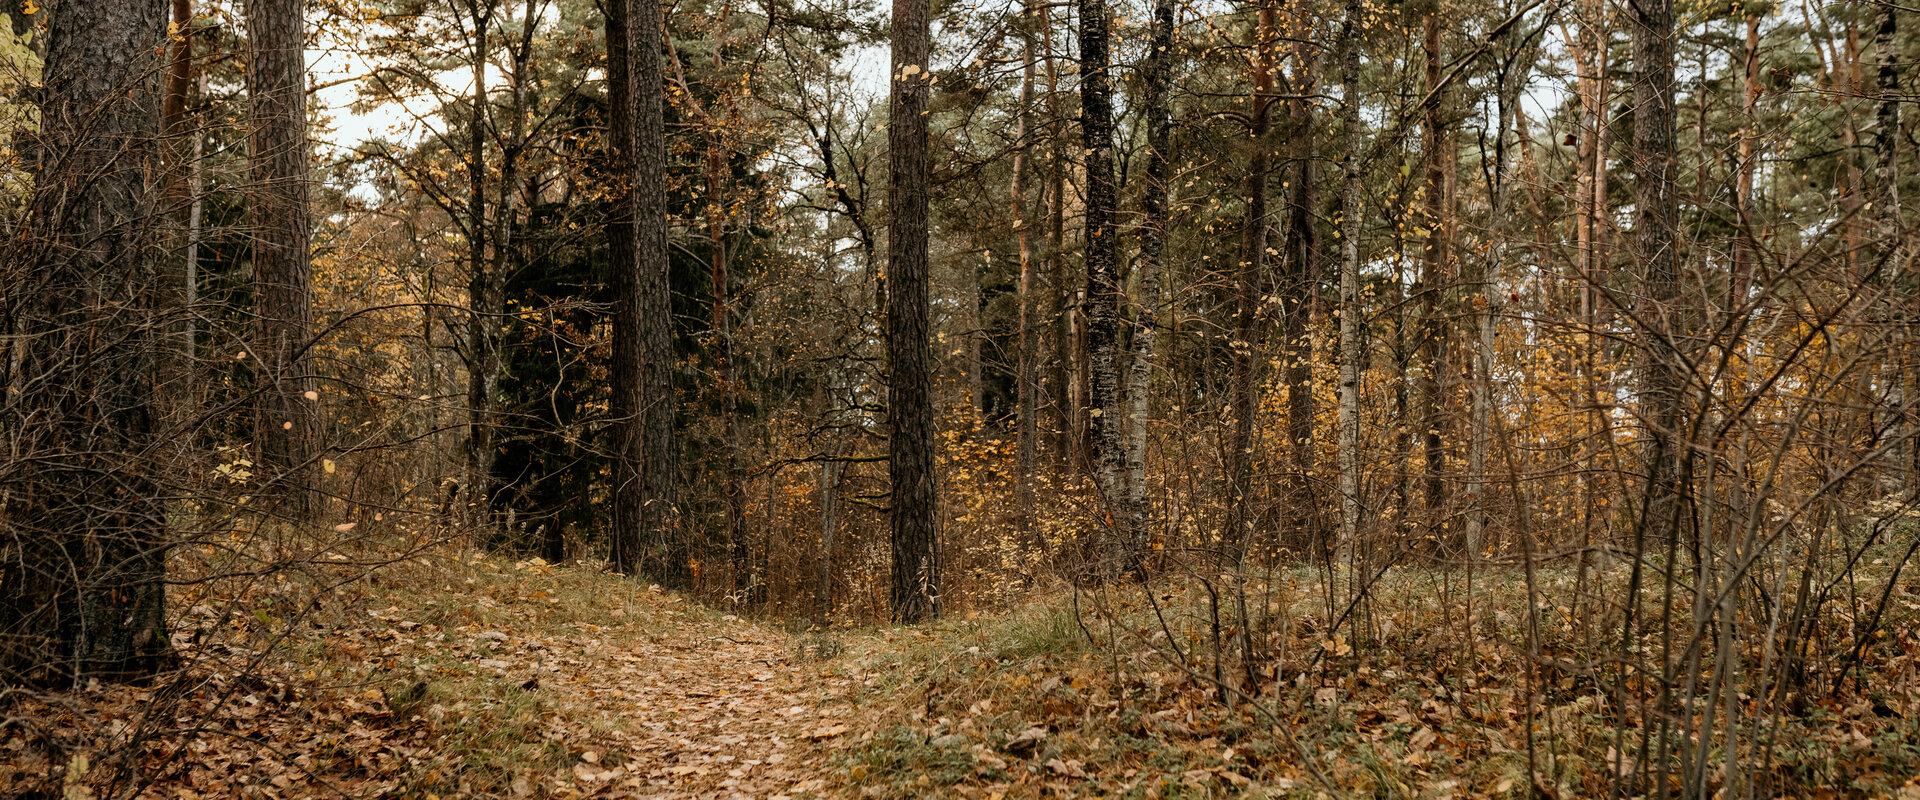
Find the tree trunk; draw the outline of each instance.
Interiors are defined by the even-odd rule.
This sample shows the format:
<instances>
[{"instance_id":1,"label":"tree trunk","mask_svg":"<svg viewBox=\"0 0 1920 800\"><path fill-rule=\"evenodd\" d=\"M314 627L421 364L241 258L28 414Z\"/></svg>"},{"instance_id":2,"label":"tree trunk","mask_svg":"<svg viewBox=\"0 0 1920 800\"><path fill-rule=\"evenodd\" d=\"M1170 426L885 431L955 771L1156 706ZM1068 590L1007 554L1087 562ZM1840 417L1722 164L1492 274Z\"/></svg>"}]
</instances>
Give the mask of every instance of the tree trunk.
<instances>
[{"instance_id":1,"label":"tree trunk","mask_svg":"<svg viewBox=\"0 0 1920 800\"><path fill-rule=\"evenodd\" d=\"M1290 125L1294 151L1284 239L1287 272L1281 294L1283 379L1288 391L1287 412L1288 447L1291 464L1285 480L1291 539L1301 552L1324 546L1324 527L1314 484L1317 456L1314 444L1314 425L1317 412L1312 376L1315 354L1311 326L1321 276L1313 163L1315 158L1313 106L1305 100L1290 102ZM1301 47L1301 77L1292 88L1298 95L1313 93L1311 67L1307 65L1309 47Z\"/></svg>"},{"instance_id":2,"label":"tree trunk","mask_svg":"<svg viewBox=\"0 0 1920 800\"><path fill-rule=\"evenodd\" d=\"M1150 545L1146 476L1146 459L1151 419L1151 381L1163 299L1164 256L1170 209L1170 152L1173 121L1169 96L1174 50L1176 11L1172 0L1155 0L1145 86L1144 104L1148 139L1142 207L1139 295L1127 389L1129 428L1124 514L1130 525L1129 557L1135 567Z\"/></svg>"},{"instance_id":3,"label":"tree trunk","mask_svg":"<svg viewBox=\"0 0 1920 800\"><path fill-rule=\"evenodd\" d=\"M1676 440L1682 431L1685 376L1674 337L1682 332L1675 225L1676 205L1673 189L1675 150L1673 17L1670 0L1646 0L1634 6L1633 53L1635 67L1632 157L1636 206L1633 246L1642 274L1644 300L1636 316L1646 327L1644 342L1647 360L1642 399L1650 443L1646 511L1641 530L1658 542L1670 543L1678 536L1683 488L1680 466L1682 448Z\"/></svg>"},{"instance_id":4,"label":"tree trunk","mask_svg":"<svg viewBox=\"0 0 1920 800\"><path fill-rule=\"evenodd\" d=\"M887 312L889 369L890 478L891 608L895 622L915 623L939 616L939 568L935 526L935 489L933 469L933 411L931 403L929 320L928 192L929 166L927 111L931 85L929 7L927 0L894 0L891 24L891 89L888 114L890 232L888 238Z\"/></svg>"},{"instance_id":5,"label":"tree trunk","mask_svg":"<svg viewBox=\"0 0 1920 800\"><path fill-rule=\"evenodd\" d=\"M1275 61L1275 8L1270 0L1259 2L1254 32L1248 141L1251 150L1246 181L1247 209L1243 232L1243 250L1234 278L1234 335L1230 347L1229 403L1234 423L1225 460L1227 484L1227 535L1237 553L1249 543L1253 526L1251 477L1258 399L1258 361L1254 346L1257 334L1260 287L1265 274L1269 232L1268 195L1269 174L1268 139Z\"/></svg>"},{"instance_id":6,"label":"tree trunk","mask_svg":"<svg viewBox=\"0 0 1920 800\"><path fill-rule=\"evenodd\" d=\"M484 524L492 522L496 489L493 478L497 427L495 408L502 365L500 343L504 305L503 276L495 275L486 256L490 231L487 222L486 120L487 112L486 55L489 45L491 6L483 11L469 2L474 31L469 67L473 83L466 158L469 195L465 223L468 252L468 329L467 354L468 384L467 499L471 523Z\"/></svg>"},{"instance_id":7,"label":"tree trunk","mask_svg":"<svg viewBox=\"0 0 1920 800\"><path fill-rule=\"evenodd\" d=\"M1360 297L1361 168L1359 148L1361 143L1359 68L1361 9L1359 0L1348 0L1341 53L1342 111L1342 165L1340 229L1341 255L1339 286L1339 360L1340 370L1336 441L1341 507L1341 523L1336 548L1349 554L1357 544L1361 512L1361 486L1359 454L1360 412L1359 386L1366 359L1362 351L1361 330L1364 312Z\"/></svg>"},{"instance_id":8,"label":"tree trunk","mask_svg":"<svg viewBox=\"0 0 1920 800\"><path fill-rule=\"evenodd\" d=\"M1037 67L1033 25L1046 25L1047 15L1037 0L1025 0L1020 28L1022 43L1022 69L1016 123L1016 142L1010 188L1012 222L1017 238L1019 266L1017 290L1016 443L1016 513L1022 542L1043 553L1044 545L1035 534L1033 477L1037 444L1038 347L1034 329L1034 253L1026 184L1033 150L1030 140Z\"/></svg>"},{"instance_id":9,"label":"tree trunk","mask_svg":"<svg viewBox=\"0 0 1920 800\"><path fill-rule=\"evenodd\" d=\"M1420 365L1414 393L1420 421L1425 473L1424 502L1429 526L1438 526L1443 520L1447 499L1445 439L1448 419L1445 383L1448 373L1447 357L1450 330L1442 304L1451 282L1452 234L1452 194L1455 159L1450 131L1449 109L1440 86L1443 79L1442 20L1438 14L1431 14L1424 23L1426 92L1438 92L1423 112L1424 195L1426 232L1419 289L1421 328L1419 335Z\"/></svg>"},{"instance_id":10,"label":"tree trunk","mask_svg":"<svg viewBox=\"0 0 1920 800\"><path fill-rule=\"evenodd\" d=\"M309 148L306 133L305 25L303 0L247 0L246 15L250 49L247 70L249 106L249 167L256 190L249 205L256 318L254 356L258 359L254 431L262 469L283 491L284 513L298 520L318 512L311 482L318 435L317 403L308 397L314 385L307 341L311 333L311 214L309 206Z\"/></svg>"},{"instance_id":11,"label":"tree trunk","mask_svg":"<svg viewBox=\"0 0 1920 800\"><path fill-rule=\"evenodd\" d=\"M689 553L678 529L675 424L666 211L666 147L663 102L663 29L659 6L649 0L612 0L608 5L609 78L614 107L624 106L613 134L627 182L622 200L626 245L614 267L615 304L613 381L618 473L615 482L615 567L626 574L644 573L669 589L687 589L691 582Z\"/></svg>"},{"instance_id":12,"label":"tree trunk","mask_svg":"<svg viewBox=\"0 0 1920 800\"><path fill-rule=\"evenodd\" d=\"M766 576L754 573L745 523L746 498L744 477L740 471L741 431L738 409L738 368L734 360L729 268L728 203L724 196L729 175L725 137L729 121L719 101L709 105L706 116L708 141L705 156L705 191L711 301L709 337L722 422L722 492L725 498L725 540L729 545L734 596L749 607L759 607L765 602ZM733 6L724 2L714 20L710 66L718 82L725 67L727 22Z\"/></svg>"},{"instance_id":13,"label":"tree trunk","mask_svg":"<svg viewBox=\"0 0 1920 800\"><path fill-rule=\"evenodd\" d=\"M1082 143L1085 155L1085 260L1087 280L1085 299L1091 391L1088 414L1091 418L1093 472L1109 521L1111 539L1102 547L1103 571L1113 571L1132 558L1128 551L1136 536L1136 521L1128 518L1124 502L1126 491L1126 446L1121 377L1121 307L1124 291L1118 277L1118 245L1115 226L1116 192L1112 158L1113 118L1109 65L1109 12L1104 0L1079 0L1080 90Z\"/></svg>"},{"instance_id":14,"label":"tree trunk","mask_svg":"<svg viewBox=\"0 0 1920 800\"><path fill-rule=\"evenodd\" d=\"M152 675L171 653L164 624L165 517L152 460L159 450L153 404L159 325L153 306L162 272L153 260L154 171L158 166L158 48L164 51L167 0L64 0L49 25L40 98L40 154L26 225L2 280L18 296L23 343L0 424L18 468L0 482L0 514L10 531L0 542L0 686L29 684L63 686L89 678L124 681Z\"/></svg>"},{"instance_id":15,"label":"tree trunk","mask_svg":"<svg viewBox=\"0 0 1920 800\"><path fill-rule=\"evenodd\" d=\"M169 213L169 252L177 254L177 270L162 281L164 307L175 322L168 326L168 345L163 350L163 426L173 426L184 422L197 400L194 386L195 324L192 309L194 303L197 254L195 222L200 133L188 120L188 102L195 85L191 0L171 0L169 31L172 39L161 110L165 142L165 175Z\"/></svg>"},{"instance_id":16,"label":"tree trunk","mask_svg":"<svg viewBox=\"0 0 1920 800\"><path fill-rule=\"evenodd\" d=\"M1077 293L1069 274L1065 255L1066 173L1069 168L1065 137L1056 131L1050 137L1050 163L1046 192L1048 199L1048 225L1047 256L1053 292L1052 324L1054 364L1051 401L1055 412L1055 456L1060 467L1067 469L1079 462L1082 449L1082 400L1079 390L1079 350L1074 333L1075 297ZM1040 30L1046 68L1047 100L1050 117L1055 124L1064 124L1066 114L1061 98L1058 59L1055 53L1050 3L1040 5Z\"/></svg>"}]
</instances>

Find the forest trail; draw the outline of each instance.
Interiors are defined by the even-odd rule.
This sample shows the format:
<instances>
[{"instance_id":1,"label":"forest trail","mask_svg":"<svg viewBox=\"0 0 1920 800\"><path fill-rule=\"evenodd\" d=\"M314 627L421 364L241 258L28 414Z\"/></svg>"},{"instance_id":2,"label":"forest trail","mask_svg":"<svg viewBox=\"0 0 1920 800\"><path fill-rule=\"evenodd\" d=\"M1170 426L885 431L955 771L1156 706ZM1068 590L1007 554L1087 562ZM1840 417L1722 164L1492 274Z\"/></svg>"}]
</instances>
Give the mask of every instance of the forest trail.
<instances>
[{"instance_id":1,"label":"forest trail","mask_svg":"<svg viewBox=\"0 0 1920 800\"><path fill-rule=\"evenodd\" d=\"M579 787L594 796L733 798L801 797L822 789L828 743L848 731L853 679L824 668L824 663L803 660L798 644L787 634L729 616L675 613L664 599L658 607L642 606L635 627L652 639L648 646L611 642L598 651L584 651L552 690L573 694L618 724L604 738L624 754L624 766L603 766L589 753L573 769Z\"/></svg>"}]
</instances>

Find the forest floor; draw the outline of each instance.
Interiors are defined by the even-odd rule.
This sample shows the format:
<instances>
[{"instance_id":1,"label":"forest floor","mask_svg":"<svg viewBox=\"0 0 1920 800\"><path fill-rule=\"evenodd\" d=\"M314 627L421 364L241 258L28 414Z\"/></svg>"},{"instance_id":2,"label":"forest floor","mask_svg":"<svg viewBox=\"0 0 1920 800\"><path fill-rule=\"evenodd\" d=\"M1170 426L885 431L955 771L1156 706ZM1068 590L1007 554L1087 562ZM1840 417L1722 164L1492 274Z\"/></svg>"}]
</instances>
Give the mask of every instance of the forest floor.
<instances>
[{"instance_id":1,"label":"forest floor","mask_svg":"<svg viewBox=\"0 0 1920 800\"><path fill-rule=\"evenodd\" d=\"M1165 617L1117 602L1125 595L1043 593L1015 609L915 627L808 631L744 619L588 566L559 566L468 554L421 555L347 583L276 575L237 592L190 581L173 591L181 614L183 669L153 687L93 686L61 694L16 693L0 722L0 796L84 798L369 797L913 798L922 797L1582 797L1603 789L1612 734L1602 691L1573 675L1531 689L1514 658L1521 629L1490 578L1478 634L1468 635L1430 598L1448 591L1417 572L1381 589L1383 610L1361 624L1367 642L1317 632L1303 610L1297 641L1283 641L1258 702L1221 703L1207 676L1205 605L1175 589L1163 596ZM1904 588L1901 614L1873 667L1875 689L1824 698L1779 727L1776 776L1799 795L1920 798L1920 635ZM1542 648L1567 659L1571 619L1543 624ZM1311 607L1311 584L1285 582L1267 606L1291 614L1285 595Z\"/></svg>"}]
</instances>

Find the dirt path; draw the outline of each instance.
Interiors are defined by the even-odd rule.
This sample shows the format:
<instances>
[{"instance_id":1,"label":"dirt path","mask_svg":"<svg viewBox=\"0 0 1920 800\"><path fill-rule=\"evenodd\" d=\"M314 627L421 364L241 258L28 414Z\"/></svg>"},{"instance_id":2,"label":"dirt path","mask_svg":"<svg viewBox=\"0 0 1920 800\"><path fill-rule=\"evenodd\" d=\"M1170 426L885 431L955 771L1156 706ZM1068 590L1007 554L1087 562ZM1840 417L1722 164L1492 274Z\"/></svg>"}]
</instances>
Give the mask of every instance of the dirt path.
<instances>
[{"instance_id":1,"label":"dirt path","mask_svg":"<svg viewBox=\"0 0 1920 800\"><path fill-rule=\"evenodd\" d=\"M822 795L830 744L847 731L853 680L802 654L790 636L730 617L714 620L703 613L666 613L671 618L635 622L635 629L646 631L638 643L617 635L580 651L550 691L575 692L616 724L603 738L624 762L587 752L574 768L575 788L598 797L796 798Z\"/></svg>"}]
</instances>

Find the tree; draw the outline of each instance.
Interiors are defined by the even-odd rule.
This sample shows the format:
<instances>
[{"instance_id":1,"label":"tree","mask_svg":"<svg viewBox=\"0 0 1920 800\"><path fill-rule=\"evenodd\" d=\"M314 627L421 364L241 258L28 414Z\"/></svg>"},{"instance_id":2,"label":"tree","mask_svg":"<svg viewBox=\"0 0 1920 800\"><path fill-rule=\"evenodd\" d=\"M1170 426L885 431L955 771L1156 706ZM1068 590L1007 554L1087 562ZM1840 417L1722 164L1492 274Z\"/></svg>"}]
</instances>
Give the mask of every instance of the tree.
<instances>
[{"instance_id":1,"label":"tree","mask_svg":"<svg viewBox=\"0 0 1920 800\"><path fill-rule=\"evenodd\" d=\"M1016 233L1018 254L1015 391L1016 395L1016 487L1020 532L1025 540L1035 543L1035 502L1033 481L1037 446L1038 376L1039 347L1035 331L1033 216L1030 212L1026 186L1033 150L1031 137L1037 75L1034 26L1047 24L1046 12L1035 0L1025 0L1020 27L1022 64L1015 135L1017 146L1011 168L1010 188L1012 223Z\"/></svg>"},{"instance_id":2,"label":"tree","mask_svg":"<svg viewBox=\"0 0 1920 800\"><path fill-rule=\"evenodd\" d=\"M1228 535L1238 542L1247 542L1254 522L1251 507L1255 430L1258 411L1259 371L1253 344L1258 337L1260 285L1266 269L1270 224L1268 207L1270 162L1267 145L1275 74L1276 14L1272 0L1259 0L1253 34L1247 140L1251 148L1245 180L1246 202L1242 252L1232 278L1234 318L1228 393L1234 423L1226 457ZM1297 333L1305 338L1304 327Z\"/></svg>"},{"instance_id":3,"label":"tree","mask_svg":"<svg viewBox=\"0 0 1920 800\"><path fill-rule=\"evenodd\" d=\"M929 325L928 197L929 167L927 111L931 85L929 7L927 0L894 0L891 24L891 89L888 108L889 182L888 268L886 278L886 310L889 375L888 421L890 428L888 463L890 482L891 609L894 620L912 624L939 616L939 564L936 538Z\"/></svg>"},{"instance_id":4,"label":"tree","mask_svg":"<svg viewBox=\"0 0 1920 800\"><path fill-rule=\"evenodd\" d=\"M18 329L32 340L23 352L13 351L1 383L13 392L0 423L16 466L0 486L0 520L6 532L0 543L0 685L63 685L86 679L131 680L153 675L171 653L164 621L165 517L151 457L158 447L153 391L160 332L152 300L160 290L153 235L158 183L149 179L158 165L159 77L167 16L167 0L64 0L50 22L40 99L40 156L24 234L26 265L8 287L22 302Z\"/></svg>"},{"instance_id":5,"label":"tree","mask_svg":"<svg viewBox=\"0 0 1920 800\"><path fill-rule=\"evenodd\" d=\"M312 221L308 190L309 148L306 133L306 103L304 2L300 0L248 0L246 11L249 46L247 80L249 103L249 168L256 190L248 209L254 235L252 257L256 315L253 358L257 359L254 433L262 467L284 487L284 512L298 520L313 514L313 490L309 483L318 432L309 343L312 322L310 245Z\"/></svg>"},{"instance_id":6,"label":"tree","mask_svg":"<svg viewBox=\"0 0 1920 800\"><path fill-rule=\"evenodd\" d=\"M1139 302L1133 333L1133 352L1127 380L1129 439L1126 456L1126 482L1122 518L1127 521L1129 559L1136 562L1150 545L1147 518L1146 455L1150 422L1151 380L1161 314L1166 240L1169 224L1171 143L1173 123L1169 89L1175 52L1176 10L1171 0L1156 0L1154 6L1143 102L1148 134L1139 257Z\"/></svg>"},{"instance_id":7,"label":"tree","mask_svg":"<svg viewBox=\"0 0 1920 800\"><path fill-rule=\"evenodd\" d=\"M615 568L630 575L645 572L671 588L688 588L691 578L688 554L677 528L675 424L666 217L666 150L662 78L663 31L658 5L648 0L610 0L607 11L609 101L613 108L611 133L626 182L622 196L624 209L609 226L609 235L625 241L609 248L615 257L611 268L615 307L612 372L616 464L613 547Z\"/></svg>"},{"instance_id":8,"label":"tree","mask_svg":"<svg viewBox=\"0 0 1920 800\"><path fill-rule=\"evenodd\" d=\"M1088 358L1091 387L1088 412L1092 419L1092 468L1114 535L1106 555L1119 559L1135 542L1138 525L1125 504L1127 444L1124 427L1126 410L1123 404L1121 318L1124 291L1118 275L1119 256L1115 222L1117 196L1112 159L1113 116L1109 67L1110 20L1105 0L1079 0L1080 23L1081 125L1085 180L1085 260L1087 279L1085 302L1088 331Z\"/></svg>"},{"instance_id":9,"label":"tree","mask_svg":"<svg viewBox=\"0 0 1920 800\"><path fill-rule=\"evenodd\" d=\"M1338 545L1342 550L1356 546L1362 510L1360 463L1360 383L1366 359L1362 349L1362 329L1365 313L1360 294L1360 240L1362 217L1360 92L1359 75L1362 10L1360 0L1347 0L1344 16L1340 57L1342 154L1340 191L1339 346L1339 378L1336 439L1341 518Z\"/></svg>"}]
</instances>

